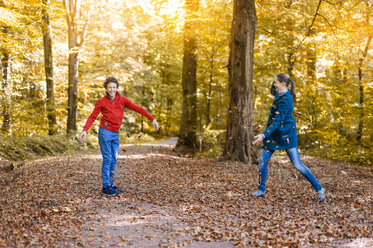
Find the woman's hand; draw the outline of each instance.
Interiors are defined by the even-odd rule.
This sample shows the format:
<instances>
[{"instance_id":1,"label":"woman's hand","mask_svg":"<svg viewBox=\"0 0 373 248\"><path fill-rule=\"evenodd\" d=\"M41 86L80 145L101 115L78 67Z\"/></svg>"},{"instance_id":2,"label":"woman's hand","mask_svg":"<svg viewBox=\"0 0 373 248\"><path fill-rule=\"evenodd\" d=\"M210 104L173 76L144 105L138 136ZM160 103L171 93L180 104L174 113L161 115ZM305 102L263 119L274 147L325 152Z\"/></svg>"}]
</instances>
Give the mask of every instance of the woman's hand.
<instances>
[{"instance_id":1,"label":"woman's hand","mask_svg":"<svg viewBox=\"0 0 373 248\"><path fill-rule=\"evenodd\" d=\"M83 142L86 136L87 132L85 131L83 131L80 136L80 140Z\"/></svg>"},{"instance_id":2,"label":"woman's hand","mask_svg":"<svg viewBox=\"0 0 373 248\"><path fill-rule=\"evenodd\" d=\"M154 119L152 122L154 128L158 131L159 130L159 126L158 122Z\"/></svg>"},{"instance_id":3,"label":"woman's hand","mask_svg":"<svg viewBox=\"0 0 373 248\"><path fill-rule=\"evenodd\" d=\"M260 134L254 137L256 139L253 143L254 145L259 144L261 144L262 143L265 136L262 134Z\"/></svg>"}]
</instances>

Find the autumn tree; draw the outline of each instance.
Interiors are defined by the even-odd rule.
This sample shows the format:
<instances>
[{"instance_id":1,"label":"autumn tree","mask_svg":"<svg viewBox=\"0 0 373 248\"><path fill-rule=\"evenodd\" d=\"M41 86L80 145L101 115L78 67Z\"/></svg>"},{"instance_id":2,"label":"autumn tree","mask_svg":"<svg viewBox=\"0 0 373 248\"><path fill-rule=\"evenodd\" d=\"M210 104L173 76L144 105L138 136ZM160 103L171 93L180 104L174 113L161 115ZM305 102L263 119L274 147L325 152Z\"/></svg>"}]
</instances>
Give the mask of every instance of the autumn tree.
<instances>
[{"instance_id":1,"label":"autumn tree","mask_svg":"<svg viewBox=\"0 0 373 248\"><path fill-rule=\"evenodd\" d=\"M222 130L226 128L226 117L227 113L226 108L228 100L228 80L227 67L229 56L229 49L230 31L232 19L231 7L231 1L225 0L216 1L214 0L208 0L204 2L205 6L201 11L201 15L198 50L198 72L197 76L198 84L198 105L199 103L198 112L199 123L201 130L201 134L206 128L216 130Z\"/></svg>"},{"instance_id":2,"label":"autumn tree","mask_svg":"<svg viewBox=\"0 0 373 248\"><path fill-rule=\"evenodd\" d=\"M235 0L233 10L233 18L231 30L231 47L229 67L230 101L228 118L227 123L226 142L224 152L224 157L228 159L233 160L251 163L252 131L252 88L254 57L254 44L257 18L256 15L255 4L253 0Z\"/></svg>"},{"instance_id":3,"label":"autumn tree","mask_svg":"<svg viewBox=\"0 0 373 248\"><path fill-rule=\"evenodd\" d=\"M197 147L197 138L196 134L197 124L197 76L196 78L197 70L197 56L196 52L197 46L196 30L197 26L197 20L196 16L199 5L199 0L185 0L185 12L184 35L184 51L182 75L183 102L178 145L193 148Z\"/></svg>"},{"instance_id":4,"label":"autumn tree","mask_svg":"<svg viewBox=\"0 0 373 248\"><path fill-rule=\"evenodd\" d=\"M1 55L2 77L2 82L1 86L2 94L2 103L1 101L2 109L2 115L3 121L1 129L4 134L8 134L10 131L11 115L10 106L11 108L10 88L9 84L10 64L10 58L9 49L8 49L2 45L1 48ZM9 31L10 27L8 23L2 22L1 25L1 36L4 40L8 40L9 36ZM0 1L0 7L5 10L6 8L4 1Z\"/></svg>"},{"instance_id":5,"label":"autumn tree","mask_svg":"<svg viewBox=\"0 0 373 248\"><path fill-rule=\"evenodd\" d=\"M368 34L367 40L364 47L361 55L359 59L358 60L358 76L359 98L359 121L357 135L357 140L360 141L362 137L364 128L364 122L365 110L364 108L365 98L363 78L363 69L364 61L368 55L368 51L372 40L373 34L372 32ZM370 7L367 1L365 4L366 7L364 15L365 17L365 24L368 28L370 25L370 16L372 15L373 11L373 3Z\"/></svg>"},{"instance_id":6,"label":"autumn tree","mask_svg":"<svg viewBox=\"0 0 373 248\"><path fill-rule=\"evenodd\" d=\"M2 124L1 129L4 134L9 134L13 133L13 126L18 123L14 119L15 114L19 114L15 110L16 103L12 101L15 94L14 89L18 90L15 84L17 80L12 79L20 79L24 78L23 75L17 75L17 69L13 68L14 63L19 69L20 62L29 60L28 56L36 44L35 39L35 23L37 19L34 15L37 4L35 1L30 1L26 9L26 4L21 1L14 1L12 2L0 0L0 7L1 12L0 19L0 42L1 46L0 50L1 58L1 70L2 74L1 91L1 106Z\"/></svg>"},{"instance_id":7,"label":"autumn tree","mask_svg":"<svg viewBox=\"0 0 373 248\"><path fill-rule=\"evenodd\" d=\"M148 69L154 73L146 73L153 76L147 81L147 86L152 88L154 93L158 93L153 95L154 99L154 114L161 125L163 132L170 134L179 128L180 120L181 98L181 85L182 51L183 47L179 41L182 40L182 34L176 31L179 17L174 17L174 18L163 16L162 22L150 29L146 36L149 43L149 45L144 54L144 61L150 68Z\"/></svg>"},{"instance_id":8,"label":"autumn tree","mask_svg":"<svg viewBox=\"0 0 373 248\"><path fill-rule=\"evenodd\" d=\"M68 66L68 105L67 128L67 134L72 133L77 130L76 122L77 110L78 79L79 54L81 51L85 38L89 20L89 10L85 10L81 5L81 1L68 0L64 0L64 4L65 8L68 27L68 45L69 49ZM84 25L81 29L79 24L83 21ZM86 8L90 3L88 2ZM82 12L84 14L82 17Z\"/></svg>"},{"instance_id":9,"label":"autumn tree","mask_svg":"<svg viewBox=\"0 0 373 248\"><path fill-rule=\"evenodd\" d=\"M46 105L48 121L48 132L50 136L56 133L56 117L55 108L54 91L53 68L52 38L50 19L50 10L49 12L50 4L50 0L43 0L42 15L42 21L43 19L42 28L43 35L44 53L45 74L46 80L46 88L47 94L46 101Z\"/></svg>"}]
</instances>

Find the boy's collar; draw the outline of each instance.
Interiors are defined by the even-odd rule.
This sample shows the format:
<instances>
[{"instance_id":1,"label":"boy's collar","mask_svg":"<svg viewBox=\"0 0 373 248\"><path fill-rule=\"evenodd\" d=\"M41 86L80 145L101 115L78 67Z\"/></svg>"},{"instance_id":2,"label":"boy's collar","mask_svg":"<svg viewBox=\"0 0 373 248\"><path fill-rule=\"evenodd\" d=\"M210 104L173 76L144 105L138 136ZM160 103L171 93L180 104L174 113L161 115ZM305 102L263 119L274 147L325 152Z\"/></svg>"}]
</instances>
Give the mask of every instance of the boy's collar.
<instances>
[{"instance_id":1,"label":"boy's collar","mask_svg":"<svg viewBox=\"0 0 373 248\"><path fill-rule=\"evenodd\" d=\"M110 100L114 100L119 94L119 93L120 92L116 91L115 97L112 99L108 93L109 92L104 92L106 93L106 97L110 99Z\"/></svg>"}]
</instances>

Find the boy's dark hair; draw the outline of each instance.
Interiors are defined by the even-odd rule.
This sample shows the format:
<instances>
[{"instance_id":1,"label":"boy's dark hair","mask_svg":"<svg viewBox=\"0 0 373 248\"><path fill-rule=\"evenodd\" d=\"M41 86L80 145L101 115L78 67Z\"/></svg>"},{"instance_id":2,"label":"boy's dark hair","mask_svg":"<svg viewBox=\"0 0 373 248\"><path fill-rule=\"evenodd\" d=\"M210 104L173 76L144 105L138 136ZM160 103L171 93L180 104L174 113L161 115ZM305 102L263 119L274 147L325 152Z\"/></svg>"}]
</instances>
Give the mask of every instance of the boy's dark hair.
<instances>
[{"instance_id":1,"label":"boy's dark hair","mask_svg":"<svg viewBox=\"0 0 373 248\"><path fill-rule=\"evenodd\" d=\"M104 88L106 89L108 84L111 83L116 83L117 87L118 88L119 88L119 84L118 80L114 77L110 77L106 78L106 79L104 83Z\"/></svg>"}]
</instances>

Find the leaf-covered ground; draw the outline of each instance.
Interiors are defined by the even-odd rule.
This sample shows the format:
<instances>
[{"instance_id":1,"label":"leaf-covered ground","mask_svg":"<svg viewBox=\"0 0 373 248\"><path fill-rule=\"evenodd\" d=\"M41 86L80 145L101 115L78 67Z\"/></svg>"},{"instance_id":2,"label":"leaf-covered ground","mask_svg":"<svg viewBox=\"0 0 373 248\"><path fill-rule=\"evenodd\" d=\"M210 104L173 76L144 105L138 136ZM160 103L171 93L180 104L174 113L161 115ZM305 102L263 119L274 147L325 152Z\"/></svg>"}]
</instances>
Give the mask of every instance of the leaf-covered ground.
<instances>
[{"instance_id":1,"label":"leaf-covered ground","mask_svg":"<svg viewBox=\"0 0 373 248\"><path fill-rule=\"evenodd\" d=\"M0 247L46 246L53 247L180 247L373 247L373 167L356 167L346 163L340 163L303 156L302 160L310 168L327 191L326 201L321 204L316 202L315 193L308 182L297 172L283 155L273 157L270 163L269 178L266 197L257 199L250 196L257 185L257 167L237 162L222 162L212 159L189 158L178 154L169 145L123 146L119 153L116 175L116 184L126 192L119 196L108 197L101 194L101 154L85 156L62 157L31 162L20 169L7 173L2 172L0 179Z\"/></svg>"}]
</instances>

